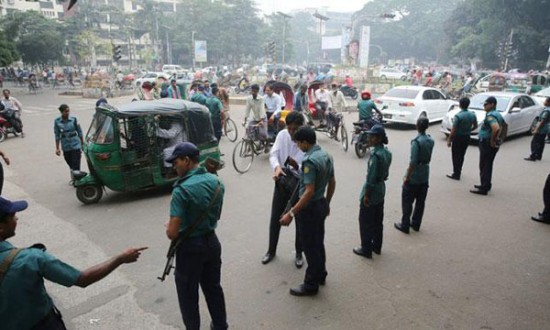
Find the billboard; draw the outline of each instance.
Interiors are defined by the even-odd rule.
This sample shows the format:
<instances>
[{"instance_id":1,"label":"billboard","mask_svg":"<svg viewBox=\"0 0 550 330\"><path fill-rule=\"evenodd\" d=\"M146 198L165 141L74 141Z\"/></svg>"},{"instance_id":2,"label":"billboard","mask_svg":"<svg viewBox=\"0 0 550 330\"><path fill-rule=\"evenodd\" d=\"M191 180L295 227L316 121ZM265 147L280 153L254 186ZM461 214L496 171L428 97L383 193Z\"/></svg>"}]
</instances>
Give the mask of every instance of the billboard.
<instances>
[{"instance_id":1,"label":"billboard","mask_svg":"<svg viewBox=\"0 0 550 330\"><path fill-rule=\"evenodd\" d=\"M194 51L195 57L195 61L198 62L207 62L207 41L195 40Z\"/></svg>"},{"instance_id":2,"label":"billboard","mask_svg":"<svg viewBox=\"0 0 550 330\"><path fill-rule=\"evenodd\" d=\"M362 26L361 29L360 43L359 54L359 66L362 68L367 68L368 66L369 55L370 39L370 26Z\"/></svg>"},{"instance_id":3,"label":"billboard","mask_svg":"<svg viewBox=\"0 0 550 330\"><path fill-rule=\"evenodd\" d=\"M324 50L341 49L342 45L342 36L332 36L328 37L322 37L322 50Z\"/></svg>"}]
</instances>

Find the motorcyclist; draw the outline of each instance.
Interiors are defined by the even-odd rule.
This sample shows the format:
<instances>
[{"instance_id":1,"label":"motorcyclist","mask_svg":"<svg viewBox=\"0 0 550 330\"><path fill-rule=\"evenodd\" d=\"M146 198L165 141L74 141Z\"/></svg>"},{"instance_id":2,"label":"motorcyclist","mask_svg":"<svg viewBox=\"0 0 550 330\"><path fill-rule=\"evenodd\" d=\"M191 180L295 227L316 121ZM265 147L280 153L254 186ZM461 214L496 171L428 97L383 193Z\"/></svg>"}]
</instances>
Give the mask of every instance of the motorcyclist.
<instances>
[{"instance_id":1,"label":"motorcyclist","mask_svg":"<svg viewBox=\"0 0 550 330\"><path fill-rule=\"evenodd\" d=\"M359 113L359 120L363 122L363 125L369 128L373 126L376 123L373 119L373 109L377 112L380 117L382 117L382 113L377 107L375 103L371 99L371 93L367 91L363 91L361 94L361 101L359 101L357 106Z\"/></svg>"},{"instance_id":2,"label":"motorcyclist","mask_svg":"<svg viewBox=\"0 0 550 330\"><path fill-rule=\"evenodd\" d=\"M16 99L15 97L11 96L10 90L4 88L3 93L4 98L0 101L6 110L1 111L4 113L3 115L10 123L14 128L20 127L20 132L23 139L24 135L23 128L22 122L20 118L22 113L22 106L21 102ZM6 116L5 113L10 113L8 111L13 111L13 116ZM18 121L17 123L14 121Z\"/></svg>"}]
</instances>

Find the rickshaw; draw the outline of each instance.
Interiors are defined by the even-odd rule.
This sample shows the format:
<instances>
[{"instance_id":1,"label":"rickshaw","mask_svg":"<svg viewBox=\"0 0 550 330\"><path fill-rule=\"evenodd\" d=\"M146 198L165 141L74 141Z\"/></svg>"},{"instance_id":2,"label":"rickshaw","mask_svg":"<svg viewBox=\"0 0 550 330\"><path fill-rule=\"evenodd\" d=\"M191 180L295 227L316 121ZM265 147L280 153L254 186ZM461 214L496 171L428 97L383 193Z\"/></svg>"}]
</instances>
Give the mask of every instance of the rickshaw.
<instances>
[{"instance_id":1,"label":"rickshaw","mask_svg":"<svg viewBox=\"0 0 550 330\"><path fill-rule=\"evenodd\" d=\"M206 107L189 101L174 99L161 99L149 101L135 101L117 108L107 104L102 104L96 108L95 114L86 136L86 142L83 150L90 173L78 172L74 174L77 198L84 204L96 203L101 199L104 187L120 192L129 192L170 185L179 178L171 165L163 160L179 142L190 141L200 149L200 163L213 161L221 165L219 148L213 130L210 113ZM173 136L166 136L170 131Z\"/></svg>"},{"instance_id":2,"label":"rickshaw","mask_svg":"<svg viewBox=\"0 0 550 330\"><path fill-rule=\"evenodd\" d=\"M264 88L269 85L274 92L282 96L285 101L285 106L280 115L277 125L274 125L274 120L273 116L269 117L268 122L268 136L267 140L260 140L259 135L259 127L255 127L253 131L248 132L248 128L244 137L234 147L232 158L234 168L239 173L244 174L250 169L254 156L258 156L263 153L268 153L270 148L274 142L277 134L281 130L286 126L285 122L287 114L292 111L294 98L294 93L291 87L285 83L272 80L265 83Z\"/></svg>"},{"instance_id":3,"label":"rickshaw","mask_svg":"<svg viewBox=\"0 0 550 330\"><path fill-rule=\"evenodd\" d=\"M342 113L334 113L327 109L326 114L327 119L330 119L330 123L337 123L334 125L329 125L325 127L319 127L320 117L319 110L315 101L315 91L319 89L324 82L315 80L308 85L309 107L310 114L304 114L305 118L305 122L317 131L327 134L331 139L338 140L337 131L340 136L340 142L344 151L347 151L349 144L347 131L345 127L344 118Z\"/></svg>"}]
</instances>

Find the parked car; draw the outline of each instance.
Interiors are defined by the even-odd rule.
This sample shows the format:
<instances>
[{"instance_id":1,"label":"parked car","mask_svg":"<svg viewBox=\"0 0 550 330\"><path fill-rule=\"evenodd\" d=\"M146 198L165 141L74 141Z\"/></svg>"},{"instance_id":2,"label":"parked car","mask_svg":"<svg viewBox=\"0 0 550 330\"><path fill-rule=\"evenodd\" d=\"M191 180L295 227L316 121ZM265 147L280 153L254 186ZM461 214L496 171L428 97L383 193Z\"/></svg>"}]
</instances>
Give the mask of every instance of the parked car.
<instances>
[{"instance_id":1,"label":"parked car","mask_svg":"<svg viewBox=\"0 0 550 330\"><path fill-rule=\"evenodd\" d=\"M395 79L406 80L408 74L396 68L381 68L378 74L378 77L382 79Z\"/></svg>"},{"instance_id":2,"label":"parked car","mask_svg":"<svg viewBox=\"0 0 550 330\"><path fill-rule=\"evenodd\" d=\"M157 79L163 79L167 81L170 79L170 75L163 72L149 72L147 73L146 73L135 81L136 86L139 87L145 82L149 82L151 83L157 81Z\"/></svg>"},{"instance_id":3,"label":"parked car","mask_svg":"<svg viewBox=\"0 0 550 330\"><path fill-rule=\"evenodd\" d=\"M530 132L538 120L539 115L543 109L543 106L539 104L530 96L524 93L504 92L487 92L474 95L471 99L469 110L473 111L476 115L480 127L486 115L483 106L484 102L490 96L497 98L497 109L508 124L508 136L516 135ZM455 115L460 111L458 105L451 108L444 118L441 125L441 132L448 136L450 133ZM471 133L471 138L478 139L479 128Z\"/></svg>"},{"instance_id":4,"label":"parked car","mask_svg":"<svg viewBox=\"0 0 550 330\"><path fill-rule=\"evenodd\" d=\"M544 105L546 98L550 97L550 87L546 87L548 88L543 89L538 92L534 94L533 98L537 101L542 105Z\"/></svg>"},{"instance_id":5,"label":"parked car","mask_svg":"<svg viewBox=\"0 0 550 330\"><path fill-rule=\"evenodd\" d=\"M441 121L452 106L457 104L456 101L448 99L436 88L421 86L402 86L393 88L381 97L375 100L376 103L388 107L382 111L383 115L383 121L391 123L401 123L415 125L417 120L420 116L427 116L430 122Z\"/></svg>"}]
</instances>

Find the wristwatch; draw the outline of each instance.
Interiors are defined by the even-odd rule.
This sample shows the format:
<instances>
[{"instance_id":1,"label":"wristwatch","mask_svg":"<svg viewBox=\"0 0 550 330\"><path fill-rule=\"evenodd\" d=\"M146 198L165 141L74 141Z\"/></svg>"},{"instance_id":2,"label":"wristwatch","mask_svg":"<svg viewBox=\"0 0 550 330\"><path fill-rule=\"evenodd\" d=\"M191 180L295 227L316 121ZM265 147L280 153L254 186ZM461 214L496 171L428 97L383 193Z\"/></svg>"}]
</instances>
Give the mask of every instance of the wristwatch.
<instances>
[{"instance_id":1,"label":"wristwatch","mask_svg":"<svg viewBox=\"0 0 550 330\"><path fill-rule=\"evenodd\" d=\"M295 217L295 215L292 207L289 212L290 215L293 220Z\"/></svg>"}]
</instances>

